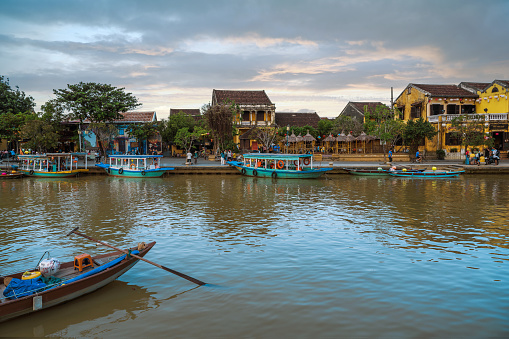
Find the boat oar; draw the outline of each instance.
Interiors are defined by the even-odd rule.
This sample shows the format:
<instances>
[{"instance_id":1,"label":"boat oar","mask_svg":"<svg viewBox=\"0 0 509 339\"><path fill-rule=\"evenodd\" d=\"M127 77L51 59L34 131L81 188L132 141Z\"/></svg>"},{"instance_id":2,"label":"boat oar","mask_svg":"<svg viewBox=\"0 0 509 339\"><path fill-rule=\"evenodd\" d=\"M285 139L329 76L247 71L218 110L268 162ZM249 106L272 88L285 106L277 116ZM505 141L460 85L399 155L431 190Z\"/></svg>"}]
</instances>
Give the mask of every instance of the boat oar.
<instances>
[{"instance_id":1,"label":"boat oar","mask_svg":"<svg viewBox=\"0 0 509 339\"><path fill-rule=\"evenodd\" d=\"M194 278L182 273L166 267L153 262L137 255L130 253L129 252L115 247L104 242L99 241L77 231L80 227L77 227L67 234L68 236L74 233L75 234L108 247L112 248L116 250L132 256L138 259L146 262L162 269L174 274L190 281L198 285L205 285L206 283Z\"/></svg>"}]
</instances>

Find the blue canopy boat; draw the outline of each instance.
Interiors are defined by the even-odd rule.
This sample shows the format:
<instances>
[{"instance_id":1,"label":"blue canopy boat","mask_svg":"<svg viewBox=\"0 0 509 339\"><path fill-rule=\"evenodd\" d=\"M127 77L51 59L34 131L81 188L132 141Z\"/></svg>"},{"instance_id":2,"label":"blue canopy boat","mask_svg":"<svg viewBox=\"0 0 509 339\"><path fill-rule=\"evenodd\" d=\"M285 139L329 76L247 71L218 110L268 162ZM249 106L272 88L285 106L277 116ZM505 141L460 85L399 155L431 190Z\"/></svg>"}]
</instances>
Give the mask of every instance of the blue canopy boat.
<instances>
[{"instance_id":1,"label":"blue canopy boat","mask_svg":"<svg viewBox=\"0 0 509 339\"><path fill-rule=\"evenodd\" d=\"M334 168L313 168L313 154L285 154L263 153L250 153L243 155L243 161L231 161L227 163L235 167L240 171L242 175L257 177L288 178L295 178L304 179L317 178Z\"/></svg>"},{"instance_id":2,"label":"blue canopy boat","mask_svg":"<svg viewBox=\"0 0 509 339\"><path fill-rule=\"evenodd\" d=\"M389 172L389 175L398 177L419 178L445 178L458 177L460 173L461 174L465 172L464 170L460 170L456 171L438 171L410 172L403 172L401 171Z\"/></svg>"},{"instance_id":3,"label":"blue canopy boat","mask_svg":"<svg viewBox=\"0 0 509 339\"><path fill-rule=\"evenodd\" d=\"M105 169L108 175L120 177L138 177L142 178L153 177L160 177L167 171L175 169L171 167L159 167L161 161L162 155L111 155L109 158L109 164L100 163L95 165L104 169Z\"/></svg>"}]
</instances>

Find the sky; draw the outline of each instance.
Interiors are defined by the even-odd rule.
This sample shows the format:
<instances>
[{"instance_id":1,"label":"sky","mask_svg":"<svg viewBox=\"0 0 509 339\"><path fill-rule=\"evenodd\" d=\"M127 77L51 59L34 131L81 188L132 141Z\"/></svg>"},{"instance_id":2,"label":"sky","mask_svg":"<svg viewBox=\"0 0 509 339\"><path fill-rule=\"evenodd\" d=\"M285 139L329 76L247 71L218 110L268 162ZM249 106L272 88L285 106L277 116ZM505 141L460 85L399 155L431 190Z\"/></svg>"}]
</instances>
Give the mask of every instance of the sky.
<instances>
[{"instance_id":1,"label":"sky","mask_svg":"<svg viewBox=\"0 0 509 339\"><path fill-rule=\"evenodd\" d=\"M395 99L409 83L442 84L457 84L462 81L481 82L509 79L509 50L507 20L509 16L509 0L476 1L466 0L393 0L205 0L167 1L101 0L13 0L0 0L0 74L10 79L10 83L34 98L39 111L41 105L54 98L53 89L65 89L69 83L92 82L111 84L135 95L142 104L138 111L156 111L159 120L167 118L170 109L199 108L211 102L212 90L265 90L278 112L316 112L322 117L336 117L349 101L377 101L390 104L392 86Z\"/></svg>"}]
</instances>

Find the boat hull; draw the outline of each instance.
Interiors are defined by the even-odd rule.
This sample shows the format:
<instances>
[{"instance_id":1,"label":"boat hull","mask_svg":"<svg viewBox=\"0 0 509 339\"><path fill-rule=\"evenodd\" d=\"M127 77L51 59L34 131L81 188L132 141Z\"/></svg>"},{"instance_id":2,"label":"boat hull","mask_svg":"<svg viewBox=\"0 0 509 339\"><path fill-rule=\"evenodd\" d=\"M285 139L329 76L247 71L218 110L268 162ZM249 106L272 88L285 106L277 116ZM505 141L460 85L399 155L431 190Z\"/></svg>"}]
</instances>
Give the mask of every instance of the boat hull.
<instances>
[{"instance_id":1,"label":"boat hull","mask_svg":"<svg viewBox=\"0 0 509 339\"><path fill-rule=\"evenodd\" d=\"M42 304L38 311L69 301L94 291L106 285L115 280L135 265L139 259L132 257L120 261L120 263L103 271L85 278L31 295L13 300L2 300L0 303L0 322L31 313L36 312L34 309L35 302L34 298L39 297L42 299ZM142 257L155 245L155 241L146 245L148 246L137 255ZM95 259L113 255L111 254L102 255L92 258ZM73 262L62 264L62 266L67 265L73 265ZM116 254L121 254L121 252L113 252ZM18 278L22 276L20 273Z\"/></svg>"},{"instance_id":2,"label":"boat hull","mask_svg":"<svg viewBox=\"0 0 509 339\"><path fill-rule=\"evenodd\" d=\"M387 171L385 170L377 171L379 170L353 170L345 169L348 173L353 175L368 176L387 176L389 175Z\"/></svg>"},{"instance_id":3,"label":"boat hull","mask_svg":"<svg viewBox=\"0 0 509 339\"><path fill-rule=\"evenodd\" d=\"M392 176L398 177L413 178L445 178L458 177L460 173L461 174L465 172L463 171L456 171L452 172L415 172L407 173L409 172L388 173Z\"/></svg>"},{"instance_id":4,"label":"boat hull","mask_svg":"<svg viewBox=\"0 0 509 339\"><path fill-rule=\"evenodd\" d=\"M123 169L121 172L120 169L110 168L106 168L105 170L108 175L118 177L141 178L148 178L161 177L165 172L169 170L173 170L173 168L163 168L157 169L141 170Z\"/></svg>"},{"instance_id":5,"label":"boat hull","mask_svg":"<svg viewBox=\"0 0 509 339\"><path fill-rule=\"evenodd\" d=\"M291 179L313 179L319 177L328 171L333 169L331 168L323 169L301 170L303 171L289 170L271 169L259 168L255 168L244 166L234 166L240 171L242 175L256 177L265 177Z\"/></svg>"},{"instance_id":6,"label":"boat hull","mask_svg":"<svg viewBox=\"0 0 509 339\"><path fill-rule=\"evenodd\" d=\"M26 176L31 177L57 178L73 177L78 175L80 173L84 173L90 171L87 169L81 169L69 171L46 172L44 171L37 171L21 169L20 171Z\"/></svg>"}]
</instances>

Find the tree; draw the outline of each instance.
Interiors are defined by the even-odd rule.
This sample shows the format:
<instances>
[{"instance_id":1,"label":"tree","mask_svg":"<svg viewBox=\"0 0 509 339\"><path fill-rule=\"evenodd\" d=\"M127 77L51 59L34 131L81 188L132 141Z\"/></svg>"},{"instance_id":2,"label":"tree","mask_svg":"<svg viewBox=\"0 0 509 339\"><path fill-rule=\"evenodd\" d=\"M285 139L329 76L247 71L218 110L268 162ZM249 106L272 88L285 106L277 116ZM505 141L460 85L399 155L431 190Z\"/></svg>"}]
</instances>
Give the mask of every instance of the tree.
<instances>
[{"instance_id":1,"label":"tree","mask_svg":"<svg viewBox=\"0 0 509 339\"><path fill-rule=\"evenodd\" d=\"M214 145L214 150L219 149L226 149L229 145L232 149L233 141L233 137L236 132L233 123L234 119L236 119L240 113L240 108L232 101L228 100L213 106L207 105L202 108L202 111L205 111L205 116L210 133L212 134Z\"/></svg>"},{"instance_id":2,"label":"tree","mask_svg":"<svg viewBox=\"0 0 509 339\"><path fill-rule=\"evenodd\" d=\"M151 136L157 135L159 127L159 123L155 122L149 122L151 123L134 124L130 125L127 129L129 136L136 138L139 144L144 140L148 140ZM146 151L147 150L143 150L145 155Z\"/></svg>"},{"instance_id":3,"label":"tree","mask_svg":"<svg viewBox=\"0 0 509 339\"><path fill-rule=\"evenodd\" d=\"M404 122L397 118L398 114L395 115L386 105L378 105L374 111L365 110L365 120L364 127L367 133L376 137L381 140L383 147L384 161L386 156L386 145L388 144L392 147L400 139L404 129Z\"/></svg>"},{"instance_id":4,"label":"tree","mask_svg":"<svg viewBox=\"0 0 509 339\"><path fill-rule=\"evenodd\" d=\"M52 90L56 96L56 102L69 112L70 116L79 120L82 124L86 119L91 122L90 128L98 138L98 142L102 153L105 154L105 149L103 143L104 140L98 137L104 133L94 128L103 128L103 123L107 123L123 117L119 114L140 106L137 98L130 93L123 92L125 88L117 88L107 84L89 83L80 83L72 85L67 85L67 89Z\"/></svg>"},{"instance_id":5,"label":"tree","mask_svg":"<svg viewBox=\"0 0 509 339\"><path fill-rule=\"evenodd\" d=\"M318 131L319 135L323 136L327 136L332 133L332 132L335 127L335 120L325 119L323 119L318 122Z\"/></svg>"},{"instance_id":6,"label":"tree","mask_svg":"<svg viewBox=\"0 0 509 339\"><path fill-rule=\"evenodd\" d=\"M28 121L21 127L20 132L21 137L28 140L25 143L25 147L34 150L36 150L41 153L58 145L59 138L60 136L58 132L55 128L53 124L41 118L36 118Z\"/></svg>"},{"instance_id":7,"label":"tree","mask_svg":"<svg viewBox=\"0 0 509 339\"><path fill-rule=\"evenodd\" d=\"M343 132L347 133L351 131L353 135L359 135L364 130L364 126L362 122L355 118L348 116L344 115L340 115L340 116L336 118L334 126L332 133L336 135Z\"/></svg>"},{"instance_id":8,"label":"tree","mask_svg":"<svg viewBox=\"0 0 509 339\"><path fill-rule=\"evenodd\" d=\"M16 90L14 90L10 87L9 80L3 76L0 76L0 142L3 138L9 142L15 142L18 138L20 130L27 120L35 118L35 112L33 111L35 104L32 97L27 95L16 86ZM17 144L12 146L17 148Z\"/></svg>"},{"instance_id":9,"label":"tree","mask_svg":"<svg viewBox=\"0 0 509 339\"><path fill-rule=\"evenodd\" d=\"M168 120L163 120L162 124L160 125L159 130L162 139L165 143L169 144L173 144L175 141L175 137L178 131L183 128L187 127L191 131L195 125L195 121L193 117L181 111L176 114L170 116Z\"/></svg>"},{"instance_id":10,"label":"tree","mask_svg":"<svg viewBox=\"0 0 509 339\"><path fill-rule=\"evenodd\" d=\"M200 127L195 128L192 132L186 127L179 129L175 137L175 143L187 151L185 153L189 153L192 147L194 142L202 137L202 135L206 133L206 130Z\"/></svg>"},{"instance_id":11,"label":"tree","mask_svg":"<svg viewBox=\"0 0 509 339\"><path fill-rule=\"evenodd\" d=\"M460 115L452 119L451 124L452 131L451 136L461 141L461 145L464 146L465 152L469 146L477 146L486 145L490 148L493 143L493 139L486 135L484 131L485 116L481 114L475 114L471 115Z\"/></svg>"},{"instance_id":12,"label":"tree","mask_svg":"<svg viewBox=\"0 0 509 339\"><path fill-rule=\"evenodd\" d=\"M403 137L405 144L410 144L410 150L411 154L415 154L417 150L419 145L424 143L426 139L430 139L437 135L437 132L433 126L429 121L424 121L422 117L416 120L411 120L407 121L406 125L403 131Z\"/></svg>"},{"instance_id":13,"label":"tree","mask_svg":"<svg viewBox=\"0 0 509 339\"><path fill-rule=\"evenodd\" d=\"M281 138L281 137L278 132L279 131L277 127L256 127L252 132L258 142L268 150L272 147L273 144L277 144Z\"/></svg>"}]
</instances>

